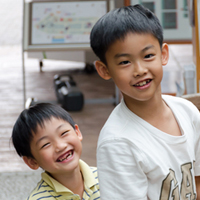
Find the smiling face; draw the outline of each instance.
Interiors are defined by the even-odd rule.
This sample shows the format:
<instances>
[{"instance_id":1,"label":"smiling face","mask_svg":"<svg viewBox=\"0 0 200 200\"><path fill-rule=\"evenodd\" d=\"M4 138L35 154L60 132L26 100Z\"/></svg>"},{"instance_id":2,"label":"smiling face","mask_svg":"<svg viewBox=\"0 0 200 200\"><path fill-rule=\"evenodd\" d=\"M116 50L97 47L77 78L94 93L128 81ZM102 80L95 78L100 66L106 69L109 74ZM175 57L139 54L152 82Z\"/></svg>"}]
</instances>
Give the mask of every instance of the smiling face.
<instances>
[{"instance_id":1,"label":"smiling face","mask_svg":"<svg viewBox=\"0 0 200 200\"><path fill-rule=\"evenodd\" d=\"M31 144L31 151L34 158L30 158L24 157L23 158L27 165L33 169L37 169L39 167L43 168L44 170L48 172L56 179L56 177L63 173L70 173L78 168L79 168L79 159L81 155L82 149L82 145L81 143L82 139L82 135L77 125L75 125L75 129L67 122L61 119L51 118L51 120L45 121L43 127L38 126L37 131L34 135Z\"/></svg>"},{"instance_id":2,"label":"smiling face","mask_svg":"<svg viewBox=\"0 0 200 200\"><path fill-rule=\"evenodd\" d=\"M163 73L162 65L166 65L168 60L168 46L164 43L161 51L161 49L158 41L155 37L150 34L144 34L128 33L124 40L118 40L111 45L107 51L105 57L106 55L107 66L100 61L96 61L96 68L100 76L105 79L110 79L111 77L119 89L122 93L125 101L128 107L134 102L147 101L157 94L161 94L161 89L160 84L162 79Z\"/></svg>"}]
</instances>

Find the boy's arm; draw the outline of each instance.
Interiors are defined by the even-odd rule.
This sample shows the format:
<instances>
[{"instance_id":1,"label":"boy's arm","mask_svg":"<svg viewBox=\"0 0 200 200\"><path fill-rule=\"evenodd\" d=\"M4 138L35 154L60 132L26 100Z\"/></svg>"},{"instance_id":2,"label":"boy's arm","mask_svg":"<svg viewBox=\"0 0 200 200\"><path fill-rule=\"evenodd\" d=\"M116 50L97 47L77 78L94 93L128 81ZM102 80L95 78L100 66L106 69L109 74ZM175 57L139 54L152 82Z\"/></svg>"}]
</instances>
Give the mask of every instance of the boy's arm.
<instances>
[{"instance_id":1,"label":"boy's arm","mask_svg":"<svg viewBox=\"0 0 200 200\"><path fill-rule=\"evenodd\" d=\"M196 188L197 196L197 200L200 200L200 176L195 176Z\"/></svg>"},{"instance_id":2,"label":"boy's arm","mask_svg":"<svg viewBox=\"0 0 200 200\"><path fill-rule=\"evenodd\" d=\"M120 139L112 139L112 141L108 141L98 146L97 151L97 164L99 181L101 197L101 200L116 199L124 199L139 200L137 199L143 200L147 200L147 189L148 187L147 178L141 167L142 163L141 156L136 154L136 149L133 150L129 143Z\"/></svg>"}]
</instances>

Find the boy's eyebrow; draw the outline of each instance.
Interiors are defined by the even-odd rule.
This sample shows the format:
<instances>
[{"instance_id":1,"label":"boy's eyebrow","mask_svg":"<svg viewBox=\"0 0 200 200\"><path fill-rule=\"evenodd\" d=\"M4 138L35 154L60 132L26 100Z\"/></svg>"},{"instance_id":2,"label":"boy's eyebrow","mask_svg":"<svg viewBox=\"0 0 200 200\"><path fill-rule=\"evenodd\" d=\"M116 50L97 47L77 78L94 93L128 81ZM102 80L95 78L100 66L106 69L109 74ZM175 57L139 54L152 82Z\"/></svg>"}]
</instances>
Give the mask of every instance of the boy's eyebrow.
<instances>
[{"instance_id":1,"label":"boy's eyebrow","mask_svg":"<svg viewBox=\"0 0 200 200\"><path fill-rule=\"evenodd\" d=\"M123 57L130 57L130 54L124 53L120 54L116 54L114 57L116 58Z\"/></svg>"},{"instance_id":2,"label":"boy's eyebrow","mask_svg":"<svg viewBox=\"0 0 200 200\"><path fill-rule=\"evenodd\" d=\"M40 138L39 138L36 143L36 145L42 140L48 137L49 136L44 136Z\"/></svg>"},{"instance_id":3,"label":"boy's eyebrow","mask_svg":"<svg viewBox=\"0 0 200 200\"><path fill-rule=\"evenodd\" d=\"M63 126L66 124L62 124L60 125L55 129L58 130Z\"/></svg>"},{"instance_id":4,"label":"boy's eyebrow","mask_svg":"<svg viewBox=\"0 0 200 200\"><path fill-rule=\"evenodd\" d=\"M127 53L123 53L121 54L117 54L114 56L115 58L124 57L130 57L131 55ZM154 48L154 45L150 45L146 46L143 50L142 48L142 52L144 52L151 48Z\"/></svg>"},{"instance_id":5,"label":"boy's eyebrow","mask_svg":"<svg viewBox=\"0 0 200 200\"><path fill-rule=\"evenodd\" d=\"M154 48L154 45L150 45L146 46L143 50L142 48L142 52L146 51L151 48Z\"/></svg>"}]
</instances>

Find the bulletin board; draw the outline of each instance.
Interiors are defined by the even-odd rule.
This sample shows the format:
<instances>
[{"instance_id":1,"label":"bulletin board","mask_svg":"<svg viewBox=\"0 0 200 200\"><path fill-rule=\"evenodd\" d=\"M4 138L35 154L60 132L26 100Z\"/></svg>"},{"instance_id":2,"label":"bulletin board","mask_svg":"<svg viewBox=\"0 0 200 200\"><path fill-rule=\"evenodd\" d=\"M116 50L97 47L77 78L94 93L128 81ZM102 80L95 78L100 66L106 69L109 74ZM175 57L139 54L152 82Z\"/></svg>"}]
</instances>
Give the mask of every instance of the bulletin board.
<instances>
[{"instance_id":1,"label":"bulletin board","mask_svg":"<svg viewBox=\"0 0 200 200\"><path fill-rule=\"evenodd\" d=\"M199 35L200 31L200 2L197 0L190 0L189 2L190 8L192 15L192 20L191 20L193 27L193 35L192 39L193 49L193 59L194 63L196 66L196 92L199 93L200 93L200 33Z\"/></svg>"},{"instance_id":2,"label":"bulletin board","mask_svg":"<svg viewBox=\"0 0 200 200\"><path fill-rule=\"evenodd\" d=\"M90 32L93 26L100 17L107 13L109 5L108 0L99 0L93 1L89 0L85 1L71 1L34 1L25 4L24 32L24 42L23 46L25 51L38 50L45 50L45 51L53 49L53 50L66 49L84 49L90 47L89 40Z\"/></svg>"}]
</instances>

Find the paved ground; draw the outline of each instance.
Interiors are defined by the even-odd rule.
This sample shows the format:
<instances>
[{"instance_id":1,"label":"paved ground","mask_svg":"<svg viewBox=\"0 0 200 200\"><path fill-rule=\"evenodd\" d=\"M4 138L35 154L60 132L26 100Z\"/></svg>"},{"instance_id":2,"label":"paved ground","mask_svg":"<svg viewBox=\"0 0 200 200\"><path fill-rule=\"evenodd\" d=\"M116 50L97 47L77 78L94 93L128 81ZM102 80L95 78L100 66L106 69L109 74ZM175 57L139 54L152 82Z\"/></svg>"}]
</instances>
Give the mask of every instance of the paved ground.
<instances>
[{"instance_id":1,"label":"paved ground","mask_svg":"<svg viewBox=\"0 0 200 200\"><path fill-rule=\"evenodd\" d=\"M26 198L32 190L36 185L36 184L40 178L40 173L39 171L37 172L25 172L5 173L0 173L0 197L1 200L7 200L5 199L16 200L25 200Z\"/></svg>"}]
</instances>

